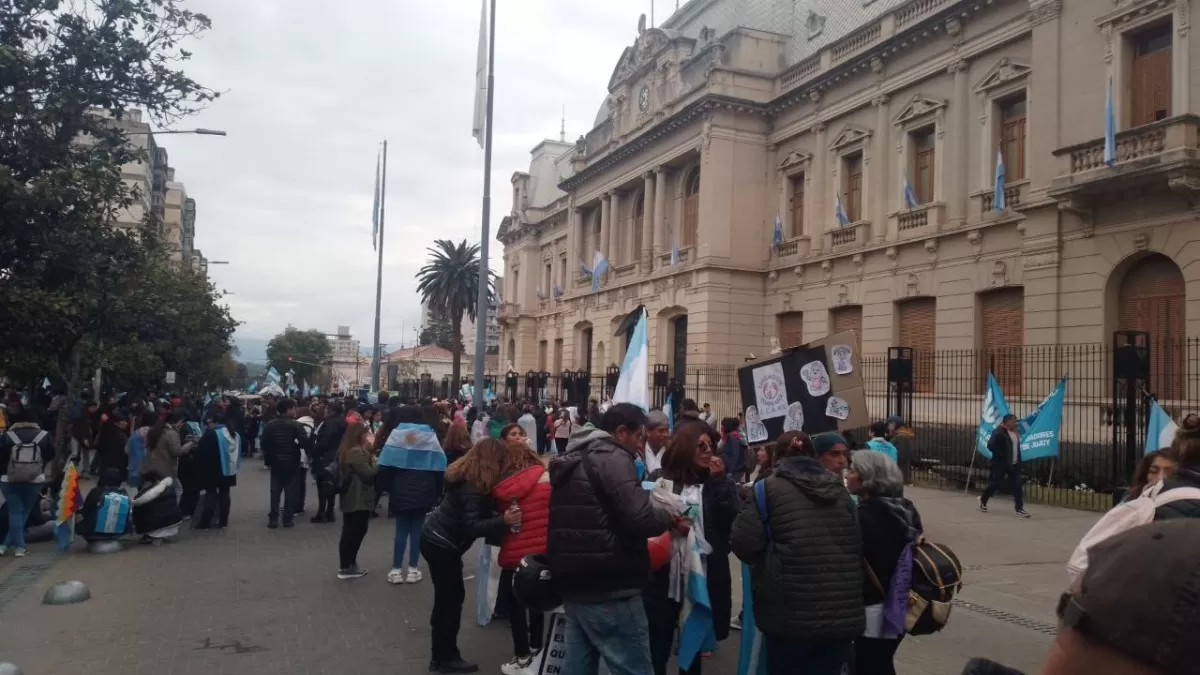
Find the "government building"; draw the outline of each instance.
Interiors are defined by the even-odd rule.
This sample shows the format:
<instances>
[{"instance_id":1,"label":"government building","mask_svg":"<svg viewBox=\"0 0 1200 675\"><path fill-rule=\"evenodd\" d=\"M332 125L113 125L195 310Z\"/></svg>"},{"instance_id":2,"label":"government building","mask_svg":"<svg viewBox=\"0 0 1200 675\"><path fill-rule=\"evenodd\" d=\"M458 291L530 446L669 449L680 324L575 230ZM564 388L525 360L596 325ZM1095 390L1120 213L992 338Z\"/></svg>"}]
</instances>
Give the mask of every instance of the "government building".
<instances>
[{"instance_id":1,"label":"government building","mask_svg":"<svg viewBox=\"0 0 1200 675\"><path fill-rule=\"evenodd\" d=\"M533 148L530 169L512 175L512 210L498 229L504 248L500 360L521 372L581 370L597 375L621 362L629 334L627 316L641 306L649 313L650 361L678 374L695 366L730 366L839 331L857 330L863 355L885 356L889 347L1005 353L1015 347L1110 342L1116 330L1146 330L1156 346L1200 334L1200 117L1200 68L1190 51L1190 0L689 0L656 28L641 20L632 44L619 54L592 129L574 143L548 140ZM596 291L587 273L597 251L609 262ZM935 385L931 359L916 375L918 393ZM1020 387L1020 356L1003 378ZM1155 346L1155 358L1182 358L1175 350ZM1106 129L1111 118L1114 129L1109 157Z\"/></svg>"}]
</instances>

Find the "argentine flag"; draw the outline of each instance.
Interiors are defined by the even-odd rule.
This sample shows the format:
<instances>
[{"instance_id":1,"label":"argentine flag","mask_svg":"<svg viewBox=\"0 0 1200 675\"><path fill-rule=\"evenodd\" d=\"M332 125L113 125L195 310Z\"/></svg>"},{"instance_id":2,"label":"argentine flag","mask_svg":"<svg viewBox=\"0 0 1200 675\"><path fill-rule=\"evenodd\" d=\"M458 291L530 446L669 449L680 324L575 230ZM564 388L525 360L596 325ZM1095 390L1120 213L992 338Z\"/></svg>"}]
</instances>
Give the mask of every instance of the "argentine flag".
<instances>
[{"instance_id":1,"label":"argentine flag","mask_svg":"<svg viewBox=\"0 0 1200 675\"><path fill-rule=\"evenodd\" d=\"M609 263L606 257L598 250L594 254L593 258L592 275L592 291L596 293L599 289L600 279L608 270Z\"/></svg>"},{"instance_id":2,"label":"argentine flag","mask_svg":"<svg viewBox=\"0 0 1200 675\"><path fill-rule=\"evenodd\" d=\"M402 469L442 472L447 467L446 457L434 431L426 424L401 423L391 432L380 454L379 465Z\"/></svg>"},{"instance_id":3,"label":"argentine flag","mask_svg":"<svg viewBox=\"0 0 1200 675\"><path fill-rule=\"evenodd\" d=\"M1116 161L1115 118L1114 105L1113 82L1110 76L1107 93L1105 117L1105 138L1103 158L1105 164L1111 167Z\"/></svg>"},{"instance_id":4,"label":"argentine flag","mask_svg":"<svg viewBox=\"0 0 1200 675\"><path fill-rule=\"evenodd\" d=\"M1176 424L1157 401L1151 401L1150 409L1147 424L1147 433L1144 451L1145 454L1170 446L1174 438L1177 428Z\"/></svg>"},{"instance_id":5,"label":"argentine flag","mask_svg":"<svg viewBox=\"0 0 1200 675\"><path fill-rule=\"evenodd\" d=\"M274 366L271 366L265 376L266 383L279 385L281 382L281 377L280 375Z\"/></svg>"},{"instance_id":6,"label":"argentine flag","mask_svg":"<svg viewBox=\"0 0 1200 675\"><path fill-rule=\"evenodd\" d=\"M632 403L645 411L649 410L650 400L648 386L648 348L646 312L643 310L635 327L612 398L613 403Z\"/></svg>"},{"instance_id":7,"label":"argentine flag","mask_svg":"<svg viewBox=\"0 0 1200 675\"><path fill-rule=\"evenodd\" d=\"M839 227L843 227L850 224L850 220L846 211L840 198L840 193L835 196L835 217Z\"/></svg>"},{"instance_id":8,"label":"argentine flag","mask_svg":"<svg viewBox=\"0 0 1200 675\"><path fill-rule=\"evenodd\" d=\"M919 207L920 203L906 175L904 175L902 179L902 195L906 208L911 209L915 209Z\"/></svg>"},{"instance_id":9,"label":"argentine flag","mask_svg":"<svg viewBox=\"0 0 1200 675\"><path fill-rule=\"evenodd\" d=\"M998 212L1006 210L1007 207L1005 194L1006 172L1002 152L998 150L995 172L995 178L993 200L993 210Z\"/></svg>"},{"instance_id":10,"label":"argentine flag","mask_svg":"<svg viewBox=\"0 0 1200 675\"><path fill-rule=\"evenodd\" d=\"M778 248L784 241L783 227L781 215L777 213L774 223L774 227L772 241L772 248Z\"/></svg>"}]
</instances>

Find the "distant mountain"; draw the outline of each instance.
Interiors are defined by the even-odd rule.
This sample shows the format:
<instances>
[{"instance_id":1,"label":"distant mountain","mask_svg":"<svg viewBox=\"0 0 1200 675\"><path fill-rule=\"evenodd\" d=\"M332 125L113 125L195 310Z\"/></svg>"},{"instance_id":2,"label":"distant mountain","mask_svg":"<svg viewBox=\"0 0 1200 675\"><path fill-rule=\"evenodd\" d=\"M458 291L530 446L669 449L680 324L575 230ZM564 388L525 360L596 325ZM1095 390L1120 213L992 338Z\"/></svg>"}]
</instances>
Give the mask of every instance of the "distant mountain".
<instances>
[{"instance_id":1,"label":"distant mountain","mask_svg":"<svg viewBox=\"0 0 1200 675\"><path fill-rule=\"evenodd\" d=\"M242 362L255 363L267 363L267 346L270 339L243 337L234 335L234 343L238 350L237 360Z\"/></svg>"}]
</instances>

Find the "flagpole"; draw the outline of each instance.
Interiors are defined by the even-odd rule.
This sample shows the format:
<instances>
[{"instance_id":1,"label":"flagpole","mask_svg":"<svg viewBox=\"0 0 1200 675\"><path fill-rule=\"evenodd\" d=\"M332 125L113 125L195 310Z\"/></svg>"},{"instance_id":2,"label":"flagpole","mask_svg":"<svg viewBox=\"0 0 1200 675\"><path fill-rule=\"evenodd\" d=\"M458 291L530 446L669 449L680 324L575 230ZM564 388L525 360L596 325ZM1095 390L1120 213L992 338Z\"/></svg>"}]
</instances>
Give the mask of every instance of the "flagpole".
<instances>
[{"instance_id":1,"label":"flagpole","mask_svg":"<svg viewBox=\"0 0 1200 675\"><path fill-rule=\"evenodd\" d=\"M490 218L492 149L493 143L494 72L496 18L496 0L490 0L489 23L487 88L484 136L484 180L482 206L479 275L476 314L476 346L474 358L474 390L473 404L478 407L485 388L485 355L487 346L486 333L488 320L490 288L489 245L490 233L489 222Z\"/></svg>"},{"instance_id":2,"label":"flagpole","mask_svg":"<svg viewBox=\"0 0 1200 675\"><path fill-rule=\"evenodd\" d=\"M387 141L383 140L382 163L379 200L378 225L378 244L377 281L375 311L373 354L371 368L371 380L368 391L376 391L378 387L380 363L382 272L384 244L386 192L387 162Z\"/></svg>"}]
</instances>

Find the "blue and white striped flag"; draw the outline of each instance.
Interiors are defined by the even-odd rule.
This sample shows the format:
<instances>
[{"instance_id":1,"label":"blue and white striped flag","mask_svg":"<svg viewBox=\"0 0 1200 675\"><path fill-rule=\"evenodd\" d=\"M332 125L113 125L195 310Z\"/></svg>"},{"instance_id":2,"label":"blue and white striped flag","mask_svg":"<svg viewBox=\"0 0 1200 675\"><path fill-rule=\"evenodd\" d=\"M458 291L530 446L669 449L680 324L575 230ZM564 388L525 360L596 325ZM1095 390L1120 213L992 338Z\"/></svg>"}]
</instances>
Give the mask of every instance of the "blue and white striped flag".
<instances>
[{"instance_id":1,"label":"blue and white striped flag","mask_svg":"<svg viewBox=\"0 0 1200 675\"><path fill-rule=\"evenodd\" d=\"M128 522L131 505L128 495L118 492L105 493L97 513L95 528L96 534L120 535L125 534L128 529Z\"/></svg>"},{"instance_id":2,"label":"blue and white striped flag","mask_svg":"<svg viewBox=\"0 0 1200 675\"><path fill-rule=\"evenodd\" d=\"M687 568L686 591L683 599L679 621L680 627L678 650L678 662L681 670L690 670L702 653L714 651L717 645L714 628L712 606L707 584L706 568L702 552L712 550L692 529L687 536Z\"/></svg>"},{"instance_id":3,"label":"blue and white striped flag","mask_svg":"<svg viewBox=\"0 0 1200 675\"><path fill-rule=\"evenodd\" d=\"M1157 450L1171 446L1177 430L1177 425L1157 401L1151 401L1150 409L1147 424L1147 433L1144 454L1148 454Z\"/></svg>"},{"instance_id":4,"label":"blue and white striped flag","mask_svg":"<svg viewBox=\"0 0 1200 675\"><path fill-rule=\"evenodd\" d=\"M835 194L835 216L838 226L843 227L849 225L851 221L846 211L840 198L840 194Z\"/></svg>"},{"instance_id":5,"label":"blue and white striped flag","mask_svg":"<svg viewBox=\"0 0 1200 675\"><path fill-rule=\"evenodd\" d=\"M993 199L993 210L998 212L1006 210L1007 207L1005 194L1006 172L1002 151L998 151L995 172L995 179Z\"/></svg>"},{"instance_id":6,"label":"blue and white striped flag","mask_svg":"<svg viewBox=\"0 0 1200 675\"><path fill-rule=\"evenodd\" d=\"M742 563L741 568L742 592L742 631L737 675L767 675L767 665L764 635L757 629L754 615L753 592L750 566Z\"/></svg>"},{"instance_id":7,"label":"blue and white striped flag","mask_svg":"<svg viewBox=\"0 0 1200 675\"><path fill-rule=\"evenodd\" d=\"M264 378L268 384L275 384L277 385L281 383L281 377L275 367L271 366L268 370Z\"/></svg>"},{"instance_id":8,"label":"blue and white striped flag","mask_svg":"<svg viewBox=\"0 0 1200 675\"><path fill-rule=\"evenodd\" d=\"M607 271L609 266L607 258L598 250L594 254L593 258L592 275L592 292L598 292L601 278Z\"/></svg>"},{"instance_id":9,"label":"blue and white striped flag","mask_svg":"<svg viewBox=\"0 0 1200 675\"><path fill-rule=\"evenodd\" d=\"M395 428L388 437L380 455L379 465L402 469L439 472L445 471L447 464L445 454L434 431L426 424L402 423Z\"/></svg>"},{"instance_id":10,"label":"blue and white striped flag","mask_svg":"<svg viewBox=\"0 0 1200 675\"><path fill-rule=\"evenodd\" d=\"M564 293L563 289L557 284L553 284L553 297L558 298L562 297Z\"/></svg>"},{"instance_id":11,"label":"blue and white striped flag","mask_svg":"<svg viewBox=\"0 0 1200 675\"><path fill-rule=\"evenodd\" d=\"M783 225L781 215L777 213L774 223L774 228L772 238L772 248L778 248L784 241Z\"/></svg>"},{"instance_id":12,"label":"blue and white striped flag","mask_svg":"<svg viewBox=\"0 0 1200 675\"><path fill-rule=\"evenodd\" d=\"M906 208L911 209L919 208L920 203L906 174L902 179L902 194Z\"/></svg>"},{"instance_id":13,"label":"blue and white striped flag","mask_svg":"<svg viewBox=\"0 0 1200 675\"><path fill-rule=\"evenodd\" d=\"M237 475L240 468L240 437L223 425L219 425L213 429L216 435L220 456L222 474L227 477Z\"/></svg>"},{"instance_id":14,"label":"blue and white striped flag","mask_svg":"<svg viewBox=\"0 0 1200 675\"><path fill-rule=\"evenodd\" d=\"M650 406L648 350L648 341L646 320L647 314L643 309L631 337L623 364L612 398L613 403L631 403L648 412Z\"/></svg>"},{"instance_id":15,"label":"blue and white striped flag","mask_svg":"<svg viewBox=\"0 0 1200 675\"><path fill-rule=\"evenodd\" d=\"M583 277L591 278L593 275L592 270L582 261L580 261L580 267L581 273Z\"/></svg>"},{"instance_id":16,"label":"blue and white striped flag","mask_svg":"<svg viewBox=\"0 0 1200 675\"><path fill-rule=\"evenodd\" d=\"M1105 123L1104 163L1110 167L1116 162L1116 141L1115 137L1116 129L1114 102L1113 82L1111 76L1109 80L1106 100Z\"/></svg>"}]
</instances>

